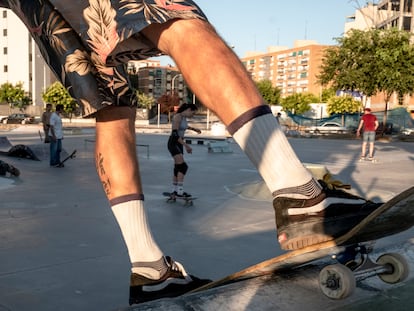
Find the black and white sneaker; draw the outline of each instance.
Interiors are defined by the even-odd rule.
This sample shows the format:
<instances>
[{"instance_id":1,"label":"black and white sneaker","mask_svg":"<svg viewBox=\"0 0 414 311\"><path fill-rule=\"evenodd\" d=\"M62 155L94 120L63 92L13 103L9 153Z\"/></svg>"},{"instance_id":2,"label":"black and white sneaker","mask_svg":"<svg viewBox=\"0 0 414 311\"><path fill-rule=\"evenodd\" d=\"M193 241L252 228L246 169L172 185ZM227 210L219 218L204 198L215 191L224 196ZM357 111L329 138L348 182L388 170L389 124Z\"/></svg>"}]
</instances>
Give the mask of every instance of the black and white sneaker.
<instances>
[{"instance_id":1,"label":"black and white sneaker","mask_svg":"<svg viewBox=\"0 0 414 311\"><path fill-rule=\"evenodd\" d=\"M281 196L274 199L273 204L275 212L278 240L282 249L289 250L294 250L335 239L345 234L376 209L382 205L352 194L320 180L319 181L323 189L318 196L312 199L297 199Z\"/></svg>"},{"instance_id":2,"label":"black and white sneaker","mask_svg":"<svg viewBox=\"0 0 414 311\"><path fill-rule=\"evenodd\" d=\"M131 273L130 292L129 303L130 305L163 298L179 296L204 285L211 282L211 280L205 279L200 279L187 273L182 265L174 260L170 257L166 255L165 260L169 270L158 280L149 279L136 273Z\"/></svg>"}]
</instances>

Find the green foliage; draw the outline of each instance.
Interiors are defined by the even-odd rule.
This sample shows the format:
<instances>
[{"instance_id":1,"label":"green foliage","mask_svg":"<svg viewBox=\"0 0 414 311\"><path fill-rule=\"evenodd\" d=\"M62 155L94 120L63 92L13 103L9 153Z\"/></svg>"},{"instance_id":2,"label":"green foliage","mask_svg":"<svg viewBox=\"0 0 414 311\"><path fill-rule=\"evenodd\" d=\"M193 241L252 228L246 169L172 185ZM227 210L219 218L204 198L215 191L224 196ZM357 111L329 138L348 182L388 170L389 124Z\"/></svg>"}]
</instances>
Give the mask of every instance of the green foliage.
<instances>
[{"instance_id":1,"label":"green foliage","mask_svg":"<svg viewBox=\"0 0 414 311\"><path fill-rule=\"evenodd\" d=\"M364 95L369 96L375 95L379 92L384 92L388 98L395 92L401 95L412 94L414 90L414 77L412 73L414 69L414 47L410 43L410 33L392 28L384 30L376 29L371 29L367 31L353 30L347 33L346 37L337 38L339 45L326 50L318 79L322 85L330 85L337 90L361 91Z\"/></svg>"},{"instance_id":2,"label":"green foliage","mask_svg":"<svg viewBox=\"0 0 414 311\"><path fill-rule=\"evenodd\" d=\"M327 110L329 114L334 114L355 113L360 112L362 108L361 102L356 100L351 96L332 96L328 101L328 103Z\"/></svg>"},{"instance_id":3,"label":"green foliage","mask_svg":"<svg viewBox=\"0 0 414 311\"><path fill-rule=\"evenodd\" d=\"M59 82L55 82L46 89L42 96L43 102L50 103L56 106L56 104L63 104L64 108L64 112L69 113L73 113L78 109L78 105L75 99L71 96L66 88Z\"/></svg>"},{"instance_id":4,"label":"green foliage","mask_svg":"<svg viewBox=\"0 0 414 311\"><path fill-rule=\"evenodd\" d=\"M272 82L269 80L262 80L255 83L259 91L268 105L277 105L280 101L281 94L281 90L277 87L273 87Z\"/></svg>"},{"instance_id":5,"label":"green foliage","mask_svg":"<svg viewBox=\"0 0 414 311\"><path fill-rule=\"evenodd\" d=\"M282 105L284 111L288 111L295 114L302 114L310 110L310 103L315 103L319 102L319 101L318 97L310 93L296 93L294 94L286 97L282 99L281 100L281 107Z\"/></svg>"},{"instance_id":6,"label":"green foliage","mask_svg":"<svg viewBox=\"0 0 414 311\"><path fill-rule=\"evenodd\" d=\"M24 91L23 87L23 83L20 82L15 85L14 85L10 83L5 83L1 85L0 86L0 102L7 102L10 106L12 108L16 107L22 109L31 104L32 101L28 94Z\"/></svg>"},{"instance_id":7,"label":"green foliage","mask_svg":"<svg viewBox=\"0 0 414 311\"><path fill-rule=\"evenodd\" d=\"M325 88L327 89L323 89L321 97L321 102L325 103L329 101L330 98L336 96L336 90L333 88Z\"/></svg>"},{"instance_id":8,"label":"green foliage","mask_svg":"<svg viewBox=\"0 0 414 311\"><path fill-rule=\"evenodd\" d=\"M137 90L136 89L135 94L136 98L138 102L138 108L142 108L151 109L151 107L155 104L155 100L154 97L147 95Z\"/></svg>"}]
</instances>

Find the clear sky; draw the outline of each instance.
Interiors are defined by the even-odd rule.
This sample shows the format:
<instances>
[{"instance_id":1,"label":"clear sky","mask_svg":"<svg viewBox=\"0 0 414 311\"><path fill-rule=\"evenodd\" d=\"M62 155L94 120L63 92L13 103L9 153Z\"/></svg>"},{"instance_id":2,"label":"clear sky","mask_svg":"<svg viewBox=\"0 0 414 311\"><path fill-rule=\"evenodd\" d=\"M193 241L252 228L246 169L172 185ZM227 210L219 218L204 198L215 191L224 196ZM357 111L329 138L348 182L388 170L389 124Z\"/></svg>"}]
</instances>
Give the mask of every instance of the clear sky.
<instances>
[{"instance_id":1,"label":"clear sky","mask_svg":"<svg viewBox=\"0 0 414 311\"><path fill-rule=\"evenodd\" d=\"M316 40L320 44L335 44L336 42L333 38L342 36L346 17L354 13L359 4L364 5L365 1L339 0L290 0L286 1L280 0L195 0L202 9L219 33L235 51L239 57L243 57L247 51L260 51L265 52L268 46L275 45L293 47L294 41L300 39Z\"/></svg>"}]
</instances>

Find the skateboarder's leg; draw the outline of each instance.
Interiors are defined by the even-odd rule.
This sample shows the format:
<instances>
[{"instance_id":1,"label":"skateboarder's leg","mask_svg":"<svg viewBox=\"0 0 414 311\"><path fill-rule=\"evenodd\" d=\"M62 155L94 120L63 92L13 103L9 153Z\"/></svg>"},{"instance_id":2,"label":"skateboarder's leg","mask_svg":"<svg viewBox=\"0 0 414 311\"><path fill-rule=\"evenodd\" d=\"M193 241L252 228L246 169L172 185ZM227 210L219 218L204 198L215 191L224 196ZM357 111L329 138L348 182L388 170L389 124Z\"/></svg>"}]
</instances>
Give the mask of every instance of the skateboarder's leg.
<instances>
[{"instance_id":1,"label":"skateboarder's leg","mask_svg":"<svg viewBox=\"0 0 414 311\"><path fill-rule=\"evenodd\" d=\"M274 205L279 242L283 248L290 249L298 248L332 239L352 228L353 225L378 206L369 202L363 198L359 198L315 180L299 160L280 127L238 58L206 21L195 20L175 20L164 24L152 25L142 31L159 49L172 57L175 61L190 87L202 102L219 116L242 149L257 168L274 197ZM187 39L187 33L193 33L192 40ZM338 218L343 217L343 221L338 223ZM203 52L198 50L203 45Z\"/></svg>"},{"instance_id":2,"label":"skateboarder's leg","mask_svg":"<svg viewBox=\"0 0 414 311\"><path fill-rule=\"evenodd\" d=\"M173 278L178 279L183 288L181 293L185 292L207 282L187 275L183 267L168 257L165 257L153 237L147 221L144 206L144 200L136 151L135 134L135 109L130 107L109 107L98 111L96 118L96 147L95 151L96 161L96 167L105 192L110 202L112 210L118 222L127 247L132 267L130 303L134 303L163 297L164 290L152 290L147 293L143 292L143 284L148 288L152 285L162 287L162 282L167 279L170 284L174 284ZM175 288L178 296L180 289Z\"/></svg>"},{"instance_id":3,"label":"skateboarder's leg","mask_svg":"<svg viewBox=\"0 0 414 311\"><path fill-rule=\"evenodd\" d=\"M366 152L367 142L365 141L362 142L361 153L361 158L364 159L366 155Z\"/></svg>"}]
</instances>

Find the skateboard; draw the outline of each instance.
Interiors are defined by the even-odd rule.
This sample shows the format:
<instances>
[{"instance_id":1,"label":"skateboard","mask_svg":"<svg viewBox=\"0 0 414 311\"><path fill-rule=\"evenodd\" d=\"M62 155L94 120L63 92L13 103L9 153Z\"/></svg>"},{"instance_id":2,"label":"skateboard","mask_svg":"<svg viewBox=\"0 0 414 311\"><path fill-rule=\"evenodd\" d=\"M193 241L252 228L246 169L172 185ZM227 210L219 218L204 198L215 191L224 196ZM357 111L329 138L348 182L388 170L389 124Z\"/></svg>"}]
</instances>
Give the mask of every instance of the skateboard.
<instances>
[{"instance_id":1,"label":"skateboard","mask_svg":"<svg viewBox=\"0 0 414 311\"><path fill-rule=\"evenodd\" d=\"M76 157L76 154L77 150L75 149L72 153L65 158L57 165L55 166L59 167L62 167L65 162L70 159L72 159Z\"/></svg>"},{"instance_id":2,"label":"skateboard","mask_svg":"<svg viewBox=\"0 0 414 311\"><path fill-rule=\"evenodd\" d=\"M414 186L397 195L387 202L383 204L364 219L347 233L333 240L291 251L249 267L218 280L214 281L192 291L196 292L252 278L275 273L281 273L291 270L308 263L330 257L336 263L327 265L321 269L319 276L319 286L323 294L332 299L343 299L351 295L356 287L356 281L377 275L383 281L391 284L403 281L409 275L409 267L406 259L398 253L384 253L374 262L370 256L374 249L376 240L408 230L414 225Z\"/></svg>"},{"instance_id":3,"label":"skateboard","mask_svg":"<svg viewBox=\"0 0 414 311\"><path fill-rule=\"evenodd\" d=\"M182 200L184 202L184 206L191 206L193 205L193 201L197 199L196 197L180 197L173 195L169 192L163 192L163 196L167 197L166 203L174 203L178 200Z\"/></svg>"},{"instance_id":4,"label":"skateboard","mask_svg":"<svg viewBox=\"0 0 414 311\"><path fill-rule=\"evenodd\" d=\"M366 162L379 163L379 160L376 158L368 159L370 158L361 158L360 157L359 162Z\"/></svg>"}]
</instances>

